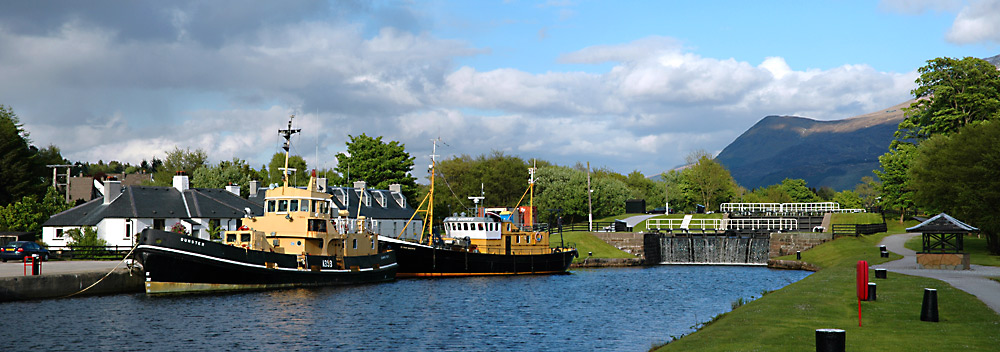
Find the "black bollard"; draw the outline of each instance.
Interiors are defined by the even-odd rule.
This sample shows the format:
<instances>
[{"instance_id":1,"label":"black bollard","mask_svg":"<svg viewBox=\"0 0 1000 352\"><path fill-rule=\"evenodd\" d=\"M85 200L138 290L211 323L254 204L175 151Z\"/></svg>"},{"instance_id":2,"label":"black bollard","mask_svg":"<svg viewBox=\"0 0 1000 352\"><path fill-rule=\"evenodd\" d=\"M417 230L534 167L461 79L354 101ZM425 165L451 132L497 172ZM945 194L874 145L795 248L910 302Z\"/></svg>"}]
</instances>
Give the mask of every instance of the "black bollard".
<instances>
[{"instance_id":1,"label":"black bollard","mask_svg":"<svg viewBox=\"0 0 1000 352\"><path fill-rule=\"evenodd\" d=\"M889 253L885 251L881 252L880 253L880 257L885 258L889 258Z\"/></svg>"},{"instance_id":2,"label":"black bollard","mask_svg":"<svg viewBox=\"0 0 1000 352\"><path fill-rule=\"evenodd\" d=\"M818 329L815 331L816 339L816 352L844 352L846 349L846 335L845 330L839 329Z\"/></svg>"},{"instance_id":3,"label":"black bollard","mask_svg":"<svg viewBox=\"0 0 1000 352\"><path fill-rule=\"evenodd\" d=\"M878 279L886 279L887 277L887 269L875 269L875 278Z\"/></svg>"},{"instance_id":4,"label":"black bollard","mask_svg":"<svg viewBox=\"0 0 1000 352\"><path fill-rule=\"evenodd\" d=\"M879 246L880 252L887 252L887 247L885 245L881 245Z\"/></svg>"},{"instance_id":5,"label":"black bollard","mask_svg":"<svg viewBox=\"0 0 1000 352\"><path fill-rule=\"evenodd\" d=\"M876 283L872 282L868 282L868 301L876 301Z\"/></svg>"},{"instance_id":6,"label":"black bollard","mask_svg":"<svg viewBox=\"0 0 1000 352\"><path fill-rule=\"evenodd\" d=\"M40 265L40 260L38 256L37 255L33 255L31 259L32 265L32 275L39 275L40 273L40 268L39 263Z\"/></svg>"},{"instance_id":7,"label":"black bollard","mask_svg":"<svg viewBox=\"0 0 1000 352\"><path fill-rule=\"evenodd\" d=\"M937 293L936 289L929 288L925 288L924 292L920 321L939 322L937 299Z\"/></svg>"},{"instance_id":8,"label":"black bollard","mask_svg":"<svg viewBox=\"0 0 1000 352\"><path fill-rule=\"evenodd\" d=\"M800 251L796 251L796 260L800 260L802 259L801 257L801 253Z\"/></svg>"}]
</instances>

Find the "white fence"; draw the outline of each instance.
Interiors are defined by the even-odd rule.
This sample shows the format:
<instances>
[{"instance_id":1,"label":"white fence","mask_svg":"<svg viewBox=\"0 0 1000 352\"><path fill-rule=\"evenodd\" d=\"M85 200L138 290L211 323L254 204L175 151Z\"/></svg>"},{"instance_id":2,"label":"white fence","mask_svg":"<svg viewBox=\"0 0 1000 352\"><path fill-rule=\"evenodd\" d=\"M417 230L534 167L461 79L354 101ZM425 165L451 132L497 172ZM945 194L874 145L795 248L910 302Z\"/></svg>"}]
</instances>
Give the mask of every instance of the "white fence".
<instances>
[{"instance_id":1,"label":"white fence","mask_svg":"<svg viewBox=\"0 0 1000 352\"><path fill-rule=\"evenodd\" d=\"M707 230L726 230L730 229L735 230L749 229L754 230L770 230L793 231L798 229L797 219L789 218L762 218L740 219L675 219L650 219L646 221L646 227L650 230L696 229Z\"/></svg>"},{"instance_id":2,"label":"white fence","mask_svg":"<svg viewBox=\"0 0 1000 352\"><path fill-rule=\"evenodd\" d=\"M840 209L840 205L835 202L818 202L816 203L724 203L720 205L721 212L729 213L746 212L775 212L782 213L805 212L817 212L824 213L828 212L845 213L852 213L865 212L865 209Z\"/></svg>"}]
</instances>

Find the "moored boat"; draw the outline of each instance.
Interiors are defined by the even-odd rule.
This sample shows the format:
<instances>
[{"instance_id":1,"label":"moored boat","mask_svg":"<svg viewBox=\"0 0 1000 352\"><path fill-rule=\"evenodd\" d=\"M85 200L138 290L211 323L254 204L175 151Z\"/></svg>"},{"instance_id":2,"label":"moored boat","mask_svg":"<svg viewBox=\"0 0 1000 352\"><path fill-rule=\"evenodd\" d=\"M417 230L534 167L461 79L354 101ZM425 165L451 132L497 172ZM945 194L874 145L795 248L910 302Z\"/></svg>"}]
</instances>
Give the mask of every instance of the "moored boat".
<instances>
[{"instance_id":1,"label":"moored boat","mask_svg":"<svg viewBox=\"0 0 1000 352\"><path fill-rule=\"evenodd\" d=\"M370 283L394 280L397 268L395 251L380 248L377 235L367 230L366 219L360 218L354 231L334 224L338 217L342 224L347 210L337 208L331 199L332 195L318 191L314 172L305 190L288 185L287 165L290 136L300 130L292 130L290 119L288 129L278 131L286 140L284 147L286 158L283 185L269 190L265 197L263 215L257 216L248 213L240 230L225 232L220 242L196 238L178 233L149 229L143 230L136 249L137 257L146 273L146 294L269 289L273 288Z\"/></svg>"},{"instance_id":2,"label":"moored boat","mask_svg":"<svg viewBox=\"0 0 1000 352\"><path fill-rule=\"evenodd\" d=\"M535 226L532 213L526 220L516 224L510 217L477 209L477 217L448 217L443 220L444 236L438 237L430 234L430 220L425 221L426 231L422 230L420 241L415 241L379 236L384 246L395 250L399 265L397 277L431 277L554 274L567 273L572 260L579 255L575 248L550 246L549 235L544 226ZM423 212L428 219L433 219L434 168L436 164L433 153L430 173L431 181L430 192L421 205L428 204L426 208L416 212ZM533 202L534 168L529 170L528 189L525 193L531 193Z\"/></svg>"}]
</instances>

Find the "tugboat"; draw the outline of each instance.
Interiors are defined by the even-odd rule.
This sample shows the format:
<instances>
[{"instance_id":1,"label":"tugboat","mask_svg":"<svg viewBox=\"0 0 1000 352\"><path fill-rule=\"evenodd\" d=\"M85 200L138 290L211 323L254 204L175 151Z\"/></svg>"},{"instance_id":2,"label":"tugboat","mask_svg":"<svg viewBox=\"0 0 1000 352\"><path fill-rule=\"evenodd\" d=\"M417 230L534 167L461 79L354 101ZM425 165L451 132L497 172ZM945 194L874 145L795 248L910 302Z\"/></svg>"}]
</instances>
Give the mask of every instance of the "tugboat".
<instances>
[{"instance_id":1,"label":"tugboat","mask_svg":"<svg viewBox=\"0 0 1000 352\"><path fill-rule=\"evenodd\" d=\"M468 276L556 274L567 273L572 260L579 255L575 248L561 247L550 247L549 233L533 223L533 214L529 214L527 222L515 223L508 217L504 217L494 212L480 211L477 201L477 217L446 217L443 222L445 237L429 236L433 215L433 205L435 156L432 152L430 173L431 183L430 191L416 211L425 213L428 219L424 224L419 243L396 238L380 236L381 243L395 250L399 266L397 277L445 277ZM530 168L527 193L531 192L533 202L534 168Z\"/></svg>"},{"instance_id":2,"label":"tugboat","mask_svg":"<svg viewBox=\"0 0 1000 352\"><path fill-rule=\"evenodd\" d=\"M336 208L329 194L318 190L314 170L306 189L289 186L287 164L291 136L301 129L292 129L291 117L287 129L278 131L285 139L285 164L283 185L268 191L265 198L264 214L260 216L248 213L240 230L225 232L221 242L201 239L178 233L151 229L143 230L136 250L138 259L146 273L145 289L147 294L250 290L292 287L370 283L394 280L397 268L395 251L379 249L378 236L366 230L366 220L359 216L357 231L348 231L346 226L334 226L333 219L346 217L347 210Z\"/></svg>"}]
</instances>

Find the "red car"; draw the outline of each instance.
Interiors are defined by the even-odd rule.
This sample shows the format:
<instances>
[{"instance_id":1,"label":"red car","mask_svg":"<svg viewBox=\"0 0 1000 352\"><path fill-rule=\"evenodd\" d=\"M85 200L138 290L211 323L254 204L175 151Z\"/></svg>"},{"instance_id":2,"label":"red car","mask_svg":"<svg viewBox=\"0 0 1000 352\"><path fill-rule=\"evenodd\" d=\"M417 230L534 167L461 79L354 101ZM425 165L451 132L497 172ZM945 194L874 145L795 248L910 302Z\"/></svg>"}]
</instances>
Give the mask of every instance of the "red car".
<instances>
[{"instance_id":1,"label":"red car","mask_svg":"<svg viewBox=\"0 0 1000 352\"><path fill-rule=\"evenodd\" d=\"M14 241L9 243L0 249L0 260L6 262L12 259L21 260L25 257L37 254L43 261L47 261L49 256L49 252L47 249L40 246L36 243L28 241Z\"/></svg>"}]
</instances>

